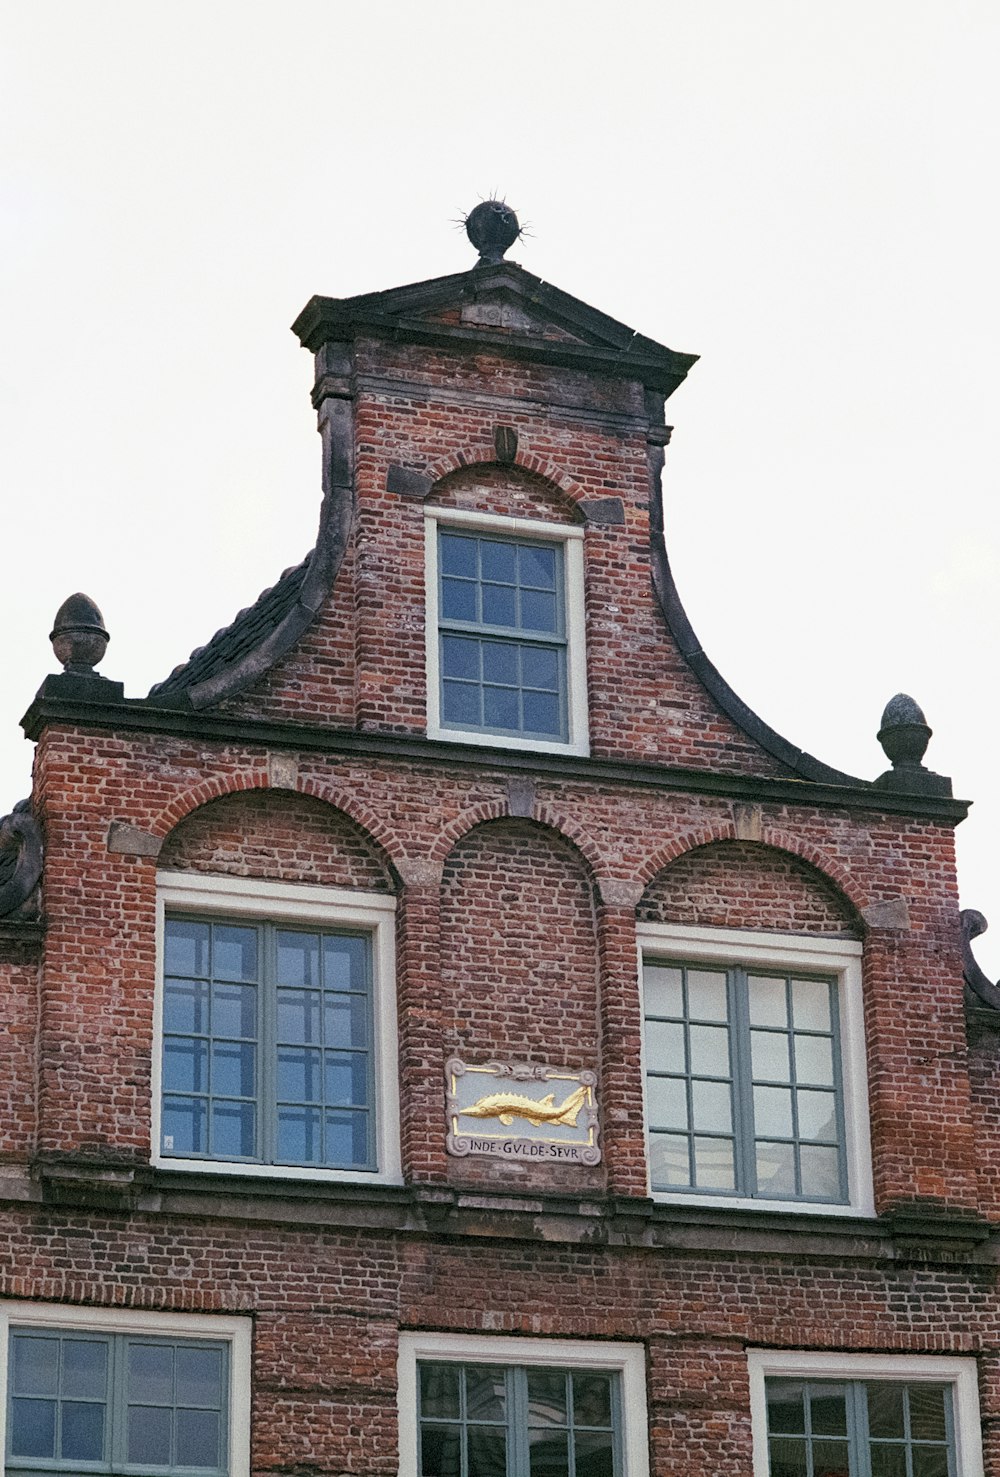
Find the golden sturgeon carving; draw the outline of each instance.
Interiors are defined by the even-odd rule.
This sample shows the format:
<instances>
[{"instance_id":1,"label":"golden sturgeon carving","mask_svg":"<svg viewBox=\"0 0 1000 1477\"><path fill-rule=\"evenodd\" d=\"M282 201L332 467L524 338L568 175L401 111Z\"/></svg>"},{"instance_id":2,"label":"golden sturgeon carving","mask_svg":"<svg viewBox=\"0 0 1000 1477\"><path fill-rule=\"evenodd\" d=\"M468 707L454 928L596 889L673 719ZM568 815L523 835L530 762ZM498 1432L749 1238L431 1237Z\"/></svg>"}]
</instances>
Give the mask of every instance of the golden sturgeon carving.
<instances>
[{"instance_id":1,"label":"golden sturgeon carving","mask_svg":"<svg viewBox=\"0 0 1000 1477\"><path fill-rule=\"evenodd\" d=\"M589 1088L581 1085L560 1104L556 1105L553 1092L537 1100L511 1092L500 1092L485 1096L470 1106L458 1110L460 1117L496 1118L506 1127L511 1125L515 1117L523 1119L535 1126L550 1124L575 1127L579 1115L587 1100Z\"/></svg>"}]
</instances>

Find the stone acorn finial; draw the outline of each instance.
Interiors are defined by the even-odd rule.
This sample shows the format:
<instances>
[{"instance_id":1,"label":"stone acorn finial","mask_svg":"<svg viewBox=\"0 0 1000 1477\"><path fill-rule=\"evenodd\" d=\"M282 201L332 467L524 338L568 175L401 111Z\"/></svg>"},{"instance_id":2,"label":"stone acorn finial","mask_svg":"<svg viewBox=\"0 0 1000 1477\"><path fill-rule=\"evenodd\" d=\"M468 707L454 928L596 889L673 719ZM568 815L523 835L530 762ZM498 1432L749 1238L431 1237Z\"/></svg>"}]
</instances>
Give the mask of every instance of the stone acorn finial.
<instances>
[{"instance_id":1,"label":"stone acorn finial","mask_svg":"<svg viewBox=\"0 0 1000 1477\"><path fill-rule=\"evenodd\" d=\"M932 732L919 705L907 694L899 693L890 700L883 711L878 739L894 769L923 769L922 760L927 748Z\"/></svg>"},{"instance_id":2,"label":"stone acorn finial","mask_svg":"<svg viewBox=\"0 0 1000 1477\"><path fill-rule=\"evenodd\" d=\"M56 656L66 672L82 675L91 675L104 656L110 637L104 625L102 614L95 602L85 594L77 593L65 600L57 612L50 638Z\"/></svg>"}]
</instances>

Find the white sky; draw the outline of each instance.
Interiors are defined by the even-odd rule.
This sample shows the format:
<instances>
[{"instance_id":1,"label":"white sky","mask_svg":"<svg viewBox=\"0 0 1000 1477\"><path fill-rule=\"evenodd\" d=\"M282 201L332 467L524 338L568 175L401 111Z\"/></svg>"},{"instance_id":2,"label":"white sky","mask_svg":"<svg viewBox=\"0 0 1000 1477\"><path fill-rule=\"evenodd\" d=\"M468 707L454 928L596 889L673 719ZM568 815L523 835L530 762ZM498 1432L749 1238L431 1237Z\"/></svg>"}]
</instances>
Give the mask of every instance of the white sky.
<instances>
[{"instance_id":1,"label":"white sky","mask_svg":"<svg viewBox=\"0 0 1000 1477\"><path fill-rule=\"evenodd\" d=\"M669 554L694 628L725 677L772 726L825 761L870 778L887 765L874 737L884 702L901 688L916 696L936 732L926 760L977 805L958 833L963 902L994 916L978 957L994 978L1000 973L1000 769L997 764L1000 533L995 408L1000 390L997 162L1000 151L1000 6L992 0L658 0L654 3L389 3L89 0L0 3L0 470L3 552L0 610L6 669L0 706L0 814L29 790L30 751L17 722L45 673L58 669L47 640L56 606L78 588L99 601L113 639L102 669L138 697L311 547L319 506L319 442L308 397L312 364L286 327L313 292L339 297L466 269L474 254L453 221L486 193L504 193L534 232L510 254L526 267L669 346L704 356L667 408L676 429L665 474Z\"/></svg>"}]
</instances>

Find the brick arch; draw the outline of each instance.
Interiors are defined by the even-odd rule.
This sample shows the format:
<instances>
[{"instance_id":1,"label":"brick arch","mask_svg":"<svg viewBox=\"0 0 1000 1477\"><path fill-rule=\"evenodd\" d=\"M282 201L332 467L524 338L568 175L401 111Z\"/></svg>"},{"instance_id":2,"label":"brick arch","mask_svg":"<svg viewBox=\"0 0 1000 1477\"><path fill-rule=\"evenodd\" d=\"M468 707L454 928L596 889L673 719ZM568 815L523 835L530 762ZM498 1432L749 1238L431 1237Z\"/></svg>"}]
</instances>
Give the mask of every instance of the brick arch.
<instances>
[{"instance_id":1,"label":"brick arch","mask_svg":"<svg viewBox=\"0 0 1000 1477\"><path fill-rule=\"evenodd\" d=\"M395 834L370 809L357 803L355 797L340 789L309 778L301 778L295 790L272 785L266 769L248 769L225 775L209 777L178 797L162 811L150 829L162 841L185 819L208 803L226 796L254 790L276 790L292 795L309 796L342 813L364 836L373 847L394 880L400 880L397 865L403 856Z\"/></svg>"},{"instance_id":2,"label":"brick arch","mask_svg":"<svg viewBox=\"0 0 1000 1477\"><path fill-rule=\"evenodd\" d=\"M852 912L859 916L872 900L869 891L834 858L792 833L765 825L759 839L751 843L779 852L788 853L809 866L840 893ZM746 839L738 836L734 820L727 820L703 827L674 838L650 855L637 871L636 878L645 887L682 855L713 843Z\"/></svg>"},{"instance_id":3,"label":"brick arch","mask_svg":"<svg viewBox=\"0 0 1000 1477\"><path fill-rule=\"evenodd\" d=\"M572 512L583 522L583 517L578 505L587 495L586 491L572 479L555 463L519 448L512 463L498 462L495 449L488 441L483 443L447 453L429 467L428 472L434 483L426 497L433 497L440 482L446 477L462 470L470 470L477 466L514 467L535 477L569 502Z\"/></svg>"},{"instance_id":4,"label":"brick arch","mask_svg":"<svg viewBox=\"0 0 1000 1477\"><path fill-rule=\"evenodd\" d=\"M569 845L579 857L591 882L598 883L600 876L600 854L593 840L579 828L565 823L558 813L545 806L534 806L530 816L513 815L506 800L483 803L459 815L440 833L428 858L443 867L454 849L467 836L480 825L498 820L527 821Z\"/></svg>"}]
</instances>

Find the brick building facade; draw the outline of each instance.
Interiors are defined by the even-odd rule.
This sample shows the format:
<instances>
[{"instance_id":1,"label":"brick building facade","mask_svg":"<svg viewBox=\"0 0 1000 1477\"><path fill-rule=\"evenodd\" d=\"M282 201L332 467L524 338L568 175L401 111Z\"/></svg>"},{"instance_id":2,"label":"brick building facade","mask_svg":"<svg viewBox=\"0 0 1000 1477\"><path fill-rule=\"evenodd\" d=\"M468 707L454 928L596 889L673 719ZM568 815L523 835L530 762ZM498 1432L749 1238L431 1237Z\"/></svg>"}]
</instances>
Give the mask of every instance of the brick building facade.
<instances>
[{"instance_id":1,"label":"brick building facade","mask_svg":"<svg viewBox=\"0 0 1000 1477\"><path fill-rule=\"evenodd\" d=\"M665 401L695 361L645 339L490 252L468 273L348 300L312 299L295 326L315 360L324 496L314 551L142 700L93 670L105 644L96 607L77 596L60 611L53 641L65 671L45 680L23 723L37 746L32 798L0 827L0 1362L7 1471L254 1477L751 1474L779 1477L972 1477L1000 1470L1000 1126L994 1085L1000 994L976 969L958 915L952 830L968 808L921 761L928 734L916 705L896 699L882 723L891 769L869 783L798 752L743 705L701 651L670 580L660 510Z\"/></svg>"}]
</instances>

